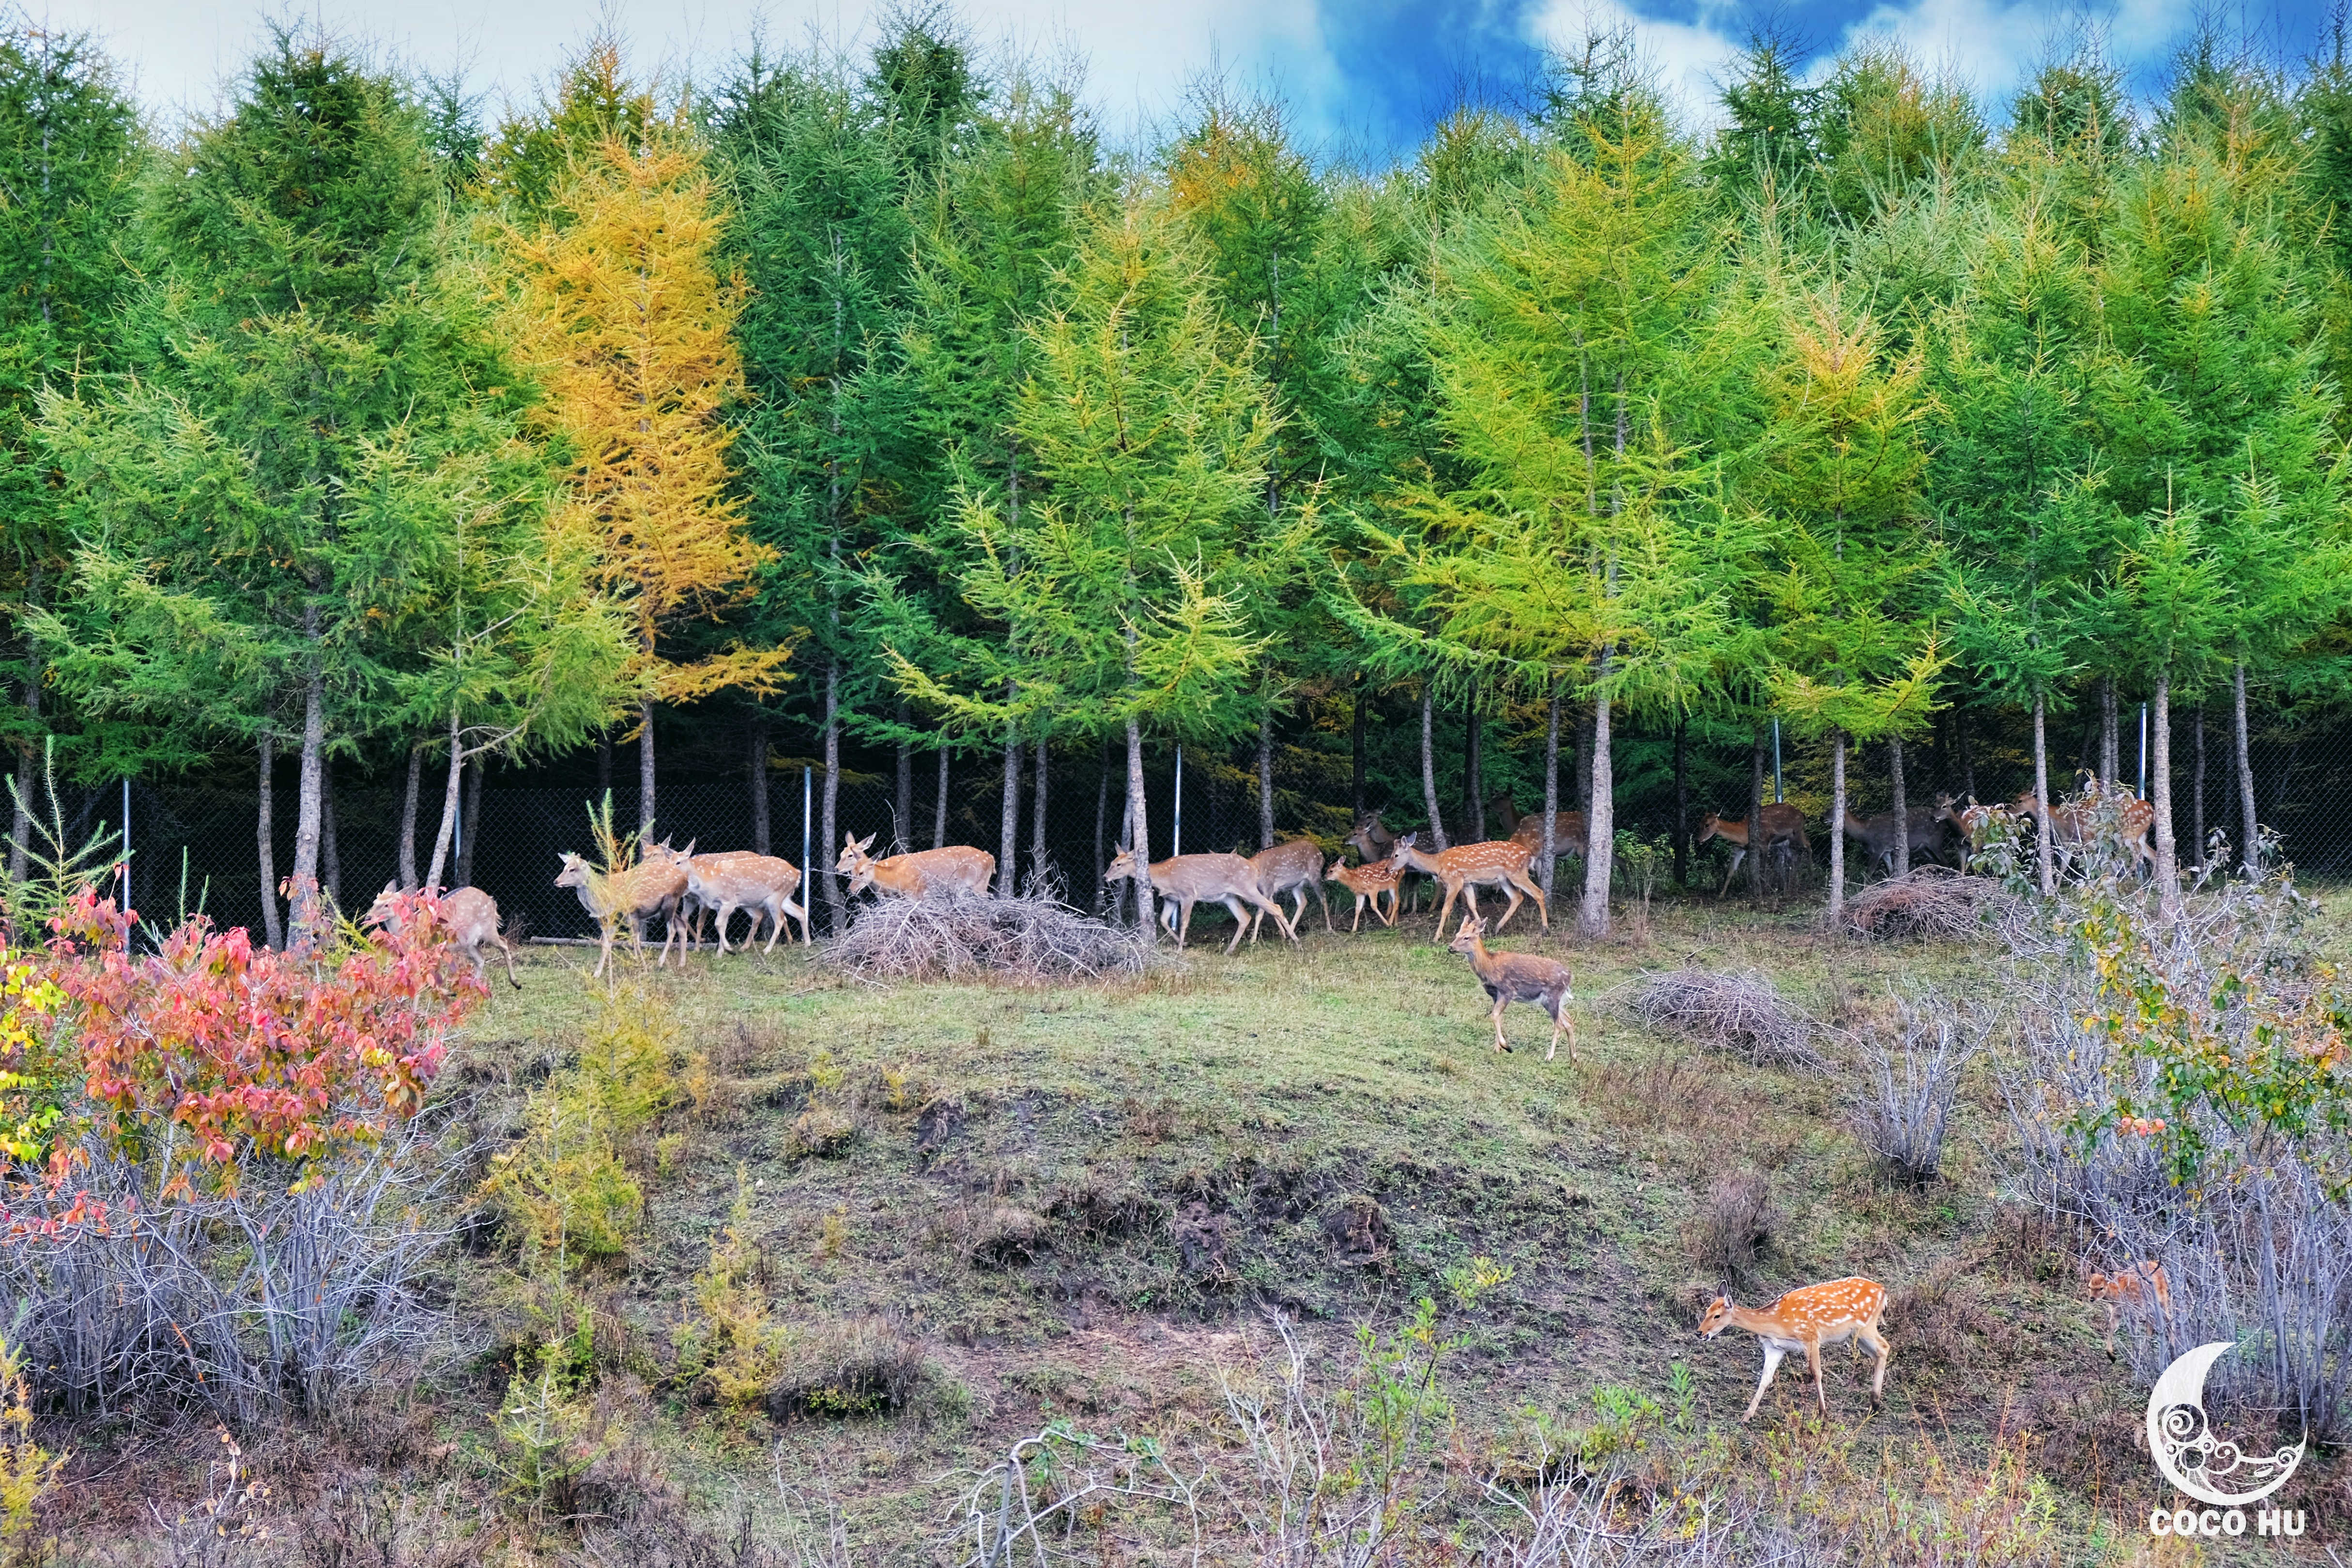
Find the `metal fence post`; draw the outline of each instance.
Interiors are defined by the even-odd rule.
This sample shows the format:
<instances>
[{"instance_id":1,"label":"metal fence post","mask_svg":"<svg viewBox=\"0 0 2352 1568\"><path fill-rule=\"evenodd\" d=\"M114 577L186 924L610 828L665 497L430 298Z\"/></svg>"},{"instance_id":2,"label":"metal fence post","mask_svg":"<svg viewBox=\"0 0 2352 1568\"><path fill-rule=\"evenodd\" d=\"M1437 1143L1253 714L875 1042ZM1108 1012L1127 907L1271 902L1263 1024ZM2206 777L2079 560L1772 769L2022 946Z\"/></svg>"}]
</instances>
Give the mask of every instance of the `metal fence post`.
<instances>
[{"instance_id":1,"label":"metal fence post","mask_svg":"<svg viewBox=\"0 0 2352 1568\"><path fill-rule=\"evenodd\" d=\"M1171 833L1171 856L1181 855L1181 841L1182 820L1182 749L1180 742L1175 750L1172 819ZM1148 861L1148 848L1144 856Z\"/></svg>"},{"instance_id":2,"label":"metal fence post","mask_svg":"<svg viewBox=\"0 0 2352 1568\"><path fill-rule=\"evenodd\" d=\"M813 798L812 770L807 764L803 766L803 879L813 889L816 874L811 861L811 834L812 830L811 805Z\"/></svg>"}]
</instances>

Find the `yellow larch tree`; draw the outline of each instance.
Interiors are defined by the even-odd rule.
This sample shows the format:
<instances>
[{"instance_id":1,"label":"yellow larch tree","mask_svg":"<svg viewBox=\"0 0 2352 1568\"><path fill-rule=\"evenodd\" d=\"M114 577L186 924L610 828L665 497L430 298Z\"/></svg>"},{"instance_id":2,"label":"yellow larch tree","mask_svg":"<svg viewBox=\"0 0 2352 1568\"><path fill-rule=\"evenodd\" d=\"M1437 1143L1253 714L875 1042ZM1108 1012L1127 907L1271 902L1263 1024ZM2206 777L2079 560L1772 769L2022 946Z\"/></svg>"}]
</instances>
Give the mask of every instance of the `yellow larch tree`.
<instances>
[{"instance_id":1,"label":"yellow larch tree","mask_svg":"<svg viewBox=\"0 0 2352 1568\"><path fill-rule=\"evenodd\" d=\"M657 128L638 145L608 138L575 161L551 209L566 221L514 237L521 279L521 334L543 387L542 423L570 445L572 464L562 519L595 538L604 583L625 601L635 627L639 695L640 826L653 823L656 805L656 704L694 700L723 689L774 689L790 652L734 643L677 658L673 643L689 624L712 622L755 594L757 573L772 554L748 533L730 461L730 430L723 413L744 387L733 331L742 289L714 267L725 219L700 153L679 128Z\"/></svg>"}]
</instances>

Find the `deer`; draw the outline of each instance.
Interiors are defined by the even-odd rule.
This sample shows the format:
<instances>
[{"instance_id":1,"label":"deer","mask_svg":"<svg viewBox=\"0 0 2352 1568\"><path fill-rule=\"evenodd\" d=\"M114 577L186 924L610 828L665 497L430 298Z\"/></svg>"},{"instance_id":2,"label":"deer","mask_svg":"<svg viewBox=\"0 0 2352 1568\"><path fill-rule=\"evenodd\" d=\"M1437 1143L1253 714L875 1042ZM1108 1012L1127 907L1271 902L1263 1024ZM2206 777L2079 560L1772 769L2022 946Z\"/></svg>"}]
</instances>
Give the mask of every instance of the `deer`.
<instances>
[{"instance_id":1,"label":"deer","mask_svg":"<svg viewBox=\"0 0 2352 1568\"><path fill-rule=\"evenodd\" d=\"M2161 1262L2154 1259L2145 1259L2119 1269L2113 1276L2095 1270L2088 1273L2085 1282L2087 1295L2105 1308L2106 1352L2111 1359L2116 1357L2116 1334L2119 1320L2119 1306L2126 1304L2143 1310L2152 1309L2158 1318L2168 1318L2170 1297L2168 1277Z\"/></svg>"},{"instance_id":2,"label":"deer","mask_svg":"<svg viewBox=\"0 0 2352 1568\"><path fill-rule=\"evenodd\" d=\"M2008 822L2011 815L2008 808L1998 805L1989 805L1971 801L1964 808L1955 797L1948 794L1938 795L1935 819L1948 825L1966 841L1972 854L1981 852L1990 838L1994 828Z\"/></svg>"},{"instance_id":3,"label":"deer","mask_svg":"<svg viewBox=\"0 0 2352 1568\"><path fill-rule=\"evenodd\" d=\"M1764 1350L1762 1375L1741 1422L1751 1420L1785 1355L1803 1351L1814 1378L1818 1407L1827 1416L1821 1353L1822 1347L1850 1341L1871 1349L1877 1359L1872 1394L1874 1407L1884 1409L1884 1386L1892 1351L1878 1327L1888 1299L1885 1288L1871 1279L1851 1277L1790 1291L1764 1309L1741 1308L1721 1295L1706 1310L1697 1331L1701 1340L1711 1340L1734 1328L1757 1333Z\"/></svg>"},{"instance_id":4,"label":"deer","mask_svg":"<svg viewBox=\"0 0 2352 1568\"><path fill-rule=\"evenodd\" d=\"M2089 775L2084 799L2062 802L2047 809L2032 791L2024 792L2011 805L2014 815L2032 818L2052 836L2053 848L2067 859L2089 841L2097 827L2095 814L2102 785L2095 775ZM2152 876L2156 858L2150 842L2154 821L2154 806L2126 790L2117 790L2117 831L2123 845L2137 869Z\"/></svg>"},{"instance_id":5,"label":"deer","mask_svg":"<svg viewBox=\"0 0 2352 1568\"><path fill-rule=\"evenodd\" d=\"M1508 896L1508 904L1494 928L1498 932L1526 897L1537 901L1546 932L1549 929L1548 904L1539 886L1528 876L1528 867L1532 853L1524 846L1511 841L1489 841L1449 847L1433 855L1418 848L1418 833L1410 833L1398 839L1391 863L1396 870L1416 869L1434 876L1444 889L1433 941L1444 942L1444 925L1456 898L1463 897L1470 918L1478 915L1475 888L1483 885L1498 888Z\"/></svg>"},{"instance_id":6,"label":"deer","mask_svg":"<svg viewBox=\"0 0 2352 1568\"><path fill-rule=\"evenodd\" d=\"M1580 856L1585 852L1588 836L1586 815L1580 810L1567 810L1554 813L1554 842L1556 854L1560 857ZM1517 820L1509 836L1509 841L1526 846L1531 856L1540 853L1544 816L1539 807L1536 812Z\"/></svg>"},{"instance_id":7,"label":"deer","mask_svg":"<svg viewBox=\"0 0 2352 1568\"><path fill-rule=\"evenodd\" d=\"M996 858L988 852L967 846L952 846L875 859L869 852L876 836L870 833L861 840L845 832L844 847L835 869L851 878L848 891L852 898L872 887L893 895L919 900L933 896L988 895L996 869Z\"/></svg>"},{"instance_id":8,"label":"deer","mask_svg":"<svg viewBox=\"0 0 2352 1568\"><path fill-rule=\"evenodd\" d=\"M1843 826L1845 837L1864 846L1870 864L1883 866L1891 875L1895 862L1897 836L1894 813L1890 811L1862 818L1848 810ZM1923 810L1907 812L1905 834L1913 859L1941 850L1946 823L1939 814Z\"/></svg>"},{"instance_id":9,"label":"deer","mask_svg":"<svg viewBox=\"0 0 2352 1568\"><path fill-rule=\"evenodd\" d=\"M738 908L749 910L753 921L744 948L755 942L762 916L774 926L764 952L772 952L779 937L789 940L788 916L799 920L803 945L812 942L806 910L792 898L803 880L801 870L786 859L748 852L731 852L693 857L686 862L688 895L700 906L715 912L719 952L729 952L728 926Z\"/></svg>"},{"instance_id":10,"label":"deer","mask_svg":"<svg viewBox=\"0 0 2352 1568\"><path fill-rule=\"evenodd\" d=\"M1375 811L1361 817L1343 842L1344 847L1356 848L1366 865L1387 860L1392 854L1397 837L1385 828L1381 812Z\"/></svg>"},{"instance_id":11,"label":"deer","mask_svg":"<svg viewBox=\"0 0 2352 1568\"><path fill-rule=\"evenodd\" d=\"M484 944L493 944L501 951L509 982L517 989L522 989L514 970L515 946L501 933L499 909L491 896L477 888L467 886L438 896L439 911L459 950L473 963L478 979L487 979ZM401 890L396 879L388 881L362 919L362 925L381 924L397 932L401 922L396 904Z\"/></svg>"},{"instance_id":12,"label":"deer","mask_svg":"<svg viewBox=\"0 0 2352 1568\"><path fill-rule=\"evenodd\" d=\"M608 873L598 871L574 852L560 852L562 868L553 885L574 889L583 908L599 923L601 937L600 957L593 975L601 976L608 964L618 922L628 923L634 950L641 955L645 921L658 913L668 921L656 966L664 967L672 942L680 943L681 965L685 964L683 923L678 911L688 885L684 863L692 857L692 843L683 851L674 850L666 843L647 847L636 864Z\"/></svg>"},{"instance_id":13,"label":"deer","mask_svg":"<svg viewBox=\"0 0 2352 1568\"><path fill-rule=\"evenodd\" d=\"M1449 946L1451 951L1465 956L1493 1005L1490 1016L1497 1053L1512 1051L1501 1021L1507 1005L1514 1000L1539 1005L1554 1019L1554 1032L1544 1060L1554 1060L1563 1030L1568 1037L1572 1063L1578 1061L1576 1033L1568 1005L1573 1000L1571 971L1566 964L1539 955L1490 952L1484 943L1484 919L1475 915L1465 918Z\"/></svg>"},{"instance_id":14,"label":"deer","mask_svg":"<svg viewBox=\"0 0 2352 1568\"><path fill-rule=\"evenodd\" d=\"M1328 933L1333 931L1328 898L1322 885L1323 858L1320 847L1312 840L1300 838L1277 845L1247 858L1262 892L1277 902L1287 894L1295 894L1297 901L1290 915L1293 931L1301 918L1310 890L1321 904ZM1252 920L1251 940L1255 944L1264 918L1261 910Z\"/></svg>"},{"instance_id":15,"label":"deer","mask_svg":"<svg viewBox=\"0 0 2352 1568\"><path fill-rule=\"evenodd\" d=\"M1793 852L1811 852L1801 811L1784 801L1763 805L1760 815L1765 838L1764 850L1776 857ZM1736 848L1718 897L1725 896L1751 847L1747 818L1727 819L1713 812L1704 815L1693 844L1694 849L1718 837Z\"/></svg>"},{"instance_id":16,"label":"deer","mask_svg":"<svg viewBox=\"0 0 2352 1568\"><path fill-rule=\"evenodd\" d=\"M1104 874L1105 884L1148 875L1153 890L1176 905L1180 917L1175 931L1181 952L1187 942L1193 906L1200 901L1221 902L1237 921L1234 937L1224 952L1231 957L1252 927L1251 910L1272 914L1286 936L1296 945L1297 940L1293 925L1277 903L1271 901L1261 889L1250 861L1235 854L1187 854L1148 865L1133 848L1122 847Z\"/></svg>"},{"instance_id":17,"label":"deer","mask_svg":"<svg viewBox=\"0 0 2352 1568\"><path fill-rule=\"evenodd\" d=\"M1325 880L1338 882L1356 895L1355 917L1350 927L1351 934L1360 929L1361 918L1368 901L1378 920L1393 928L1397 918L1399 873L1387 860L1360 866L1349 866L1343 858L1334 858L1325 870ZM1388 899L1388 911L1382 914L1380 900L1383 893Z\"/></svg>"}]
</instances>

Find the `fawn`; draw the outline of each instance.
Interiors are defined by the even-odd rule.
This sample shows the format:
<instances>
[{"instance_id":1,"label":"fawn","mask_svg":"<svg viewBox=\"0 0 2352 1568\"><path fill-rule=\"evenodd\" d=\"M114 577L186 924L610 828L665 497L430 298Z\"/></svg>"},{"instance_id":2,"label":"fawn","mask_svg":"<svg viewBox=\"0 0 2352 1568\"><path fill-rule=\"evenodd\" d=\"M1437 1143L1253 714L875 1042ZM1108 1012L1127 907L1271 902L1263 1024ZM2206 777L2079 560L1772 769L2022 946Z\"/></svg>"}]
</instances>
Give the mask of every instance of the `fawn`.
<instances>
[{"instance_id":1,"label":"fawn","mask_svg":"<svg viewBox=\"0 0 2352 1568\"><path fill-rule=\"evenodd\" d=\"M1568 966L1551 959L1531 954L1491 953L1483 942L1484 919L1474 915L1465 919L1450 944L1451 951L1466 956L1493 1005L1491 1017L1498 1053L1512 1050L1503 1030L1502 1016L1511 1001L1531 1002L1546 1009L1556 1025L1545 1061L1554 1060L1563 1030L1569 1039L1572 1063L1578 1060L1576 1033L1568 1007L1572 999L1572 974Z\"/></svg>"},{"instance_id":2,"label":"fawn","mask_svg":"<svg viewBox=\"0 0 2352 1568\"><path fill-rule=\"evenodd\" d=\"M1497 888L1508 895L1507 906L1494 929L1498 931L1527 897L1537 901L1545 931L1549 931L1548 905L1540 888L1529 876L1528 868L1533 850L1510 840L1481 842L1443 849L1433 855L1419 848L1417 831L1398 838L1391 863L1396 870L1415 869L1433 875L1445 889L1433 940L1444 942L1444 925L1456 897L1464 898L1470 919L1478 915L1475 888L1483 885Z\"/></svg>"},{"instance_id":3,"label":"fawn","mask_svg":"<svg viewBox=\"0 0 2352 1568\"><path fill-rule=\"evenodd\" d=\"M1287 894L1297 894L1297 905L1290 913L1293 931L1301 917L1310 890L1321 904L1328 932L1333 931L1328 903L1322 886L1323 859L1319 846L1308 839L1297 839L1277 845L1247 858L1262 893L1277 902ZM1251 941L1255 942L1264 917L1263 911L1256 911L1252 921Z\"/></svg>"},{"instance_id":4,"label":"fawn","mask_svg":"<svg viewBox=\"0 0 2352 1568\"><path fill-rule=\"evenodd\" d=\"M1865 1278L1853 1277L1790 1290L1765 1310L1740 1308L1719 1295L1708 1308L1697 1331L1701 1339L1713 1339L1730 1327L1757 1333L1765 1351L1762 1375L1742 1421L1752 1419L1785 1354L1804 1352L1816 1384L1817 1403L1823 1416L1828 1414L1820 1358L1822 1347L1850 1341L1872 1350L1877 1361L1873 1386L1874 1407L1884 1408L1884 1384L1892 1351L1878 1328L1887 1300L1885 1287Z\"/></svg>"},{"instance_id":5,"label":"fawn","mask_svg":"<svg viewBox=\"0 0 2352 1568\"><path fill-rule=\"evenodd\" d=\"M515 946L500 932L499 914L494 899L478 889L467 887L439 895L439 910L455 942L475 966L478 978L486 978L486 961L481 949L487 942L501 950L510 984L521 988L514 969ZM362 920L362 924L383 924L398 931L398 918L395 902L400 890L396 880L388 881Z\"/></svg>"},{"instance_id":6,"label":"fawn","mask_svg":"<svg viewBox=\"0 0 2352 1568\"><path fill-rule=\"evenodd\" d=\"M753 921L744 946L756 941L761 920L764 915L773 925L765 951L772 953L779 936L790 941L787 916L799 920L804 946L811 941L806 910L792 898L802 881L802 871L786 859L748 852L731 852L694 857L686 862L688 895L700 906L715 912L719 952L729 952L727 928L737 909L748 910Z\"/></svg>"},{"instance_id":7,"label":"fawn","mask_svg":"<svg viewBox=\"0 0 2352 1568\"><path fill-rule=\"evenodd\" d=\"M2170 1300L2168 1276L2160 1261L2145 1259L2122 1268L2111 1276L2095 1270L2089 1272L2085 1283L2088 1296L2104 1306L2105 1321L2105 1349L2111 1359L2116 1355L2115 1337L2119 1320L2118 1306L2125 1303L2144 1310L2152 1308L2157 1318L2168 1317Z\"/></svg>"},{"instance_id":8,"label":"fawn","mask_svg":"<svg viewBox=\"0 0 2352 1568\"><path fill-rule=\"evenodd\" d=\"M1333 858L1325 872L1325 880L1339 882L1356 895L1355 917L1350 925L1351 933L1360 929L1361 918L1368 901L1377 918L1392 928L1397 919L1398 886L1399 875L1393 865L1385 860L1355 867L1349 866L1343 858ZM1381 912L1381 899L1384 893L1389 902L1386 913Z\"/></svg>"},{"instance_id":9,"label":"fawn","mask_svg":"<svg viewBox=\"0 0 2352 1568\"><path fill-rule=\"evenodd\" d=\"M853 898L871 886L900 897L921 899L936 895L988 895L998 865L994 855L971 847L954 846L877 858L868 853L877 835L869 834L861 840L845 832L845 844L835 870L851 877L848 892Z\"/></svg>"},{"instance_id":10,"label":"fawn","mask_svg":"<svg viewBox=\"0 0 2352 1568\"><path fill-rule=\"evenodd\" d=\"M1250 861L1232 854L1182 855L1148 865L1133 848L1121 847L1103 876L1107 884L1148 874L1151 888L1173 905L1181 918L1175 930L1181 952L1188 940L1190 918L1196 901L1222 902L1237 923L1226 953L1232 956L1252 926L1252 910L1272 914L1286 936L1297 943L1295 931L1279 905L1269 900L1261 889Z\"/></svg>"}]
</instances>

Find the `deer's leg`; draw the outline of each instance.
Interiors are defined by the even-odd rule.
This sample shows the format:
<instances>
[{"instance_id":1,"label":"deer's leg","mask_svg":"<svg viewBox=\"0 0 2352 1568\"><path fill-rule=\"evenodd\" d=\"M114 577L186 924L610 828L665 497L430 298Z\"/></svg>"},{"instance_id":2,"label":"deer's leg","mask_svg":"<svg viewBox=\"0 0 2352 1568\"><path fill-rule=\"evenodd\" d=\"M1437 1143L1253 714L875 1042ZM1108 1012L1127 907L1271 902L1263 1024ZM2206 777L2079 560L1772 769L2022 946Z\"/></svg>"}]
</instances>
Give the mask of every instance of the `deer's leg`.
<instances>
[{"instance_id":1,"label":"deer's leg","mask_svg":"<svg viewBox=\"0 0 2352 1568\"><path fill-rule=\"evenodd\" d=\"M1176 931L1180 952L1183 951L1189 937L1189 925L1194 905L1190 898L1181 900L1179 904L1181 914Z\"/></svg>"},{"instance_id":2,"label":"deer's leg","mask_svg":"<svg viewBox=\"0 0 2352 1568\"><path fill-rule=\"evenodd\" d=\"M1509 999L1508 993L1496 993L1490 1020L1494 1026L1496 1040L1495 1049L1498 1052L1509 1052L1512 1048L1505 1035L1502 1023L1502 1016Z\"/></svg>"},{"instance_id":3,"label":"deer's leg","mask_svg":"<svg viewBox=\"0 0 2352 1568\"><path fill-rule=\"evenodd\" d=\"M1297 945L1295 919L1286 918L1278 900L1267 901L1265 907L1274 914L1286 937L1294 945ZM1303 913L1305 899L1302 892L1299 901L1300 910Z\"/></svg>"},{"instance_id":4,"label":"deer's leg","mask_svg":"<svg viewBox=\"0 0 2352 1568\"><path fill-rule=\"evenodd\" d=\"M1572 1016L1569 1009L1569 1000L1565 993L1551 1000L1550 1009L1555 1022L1555 1031L1546 1058L1547 1061L1554 1060L1561 1034L1565 1032L1570 1044L1572 1062L1578 1061L1578 1048Z\"/></svg>"},{"instance_id":5,"label":"deer's leg","mask_svg":"<svg viewBox=\"0 0 2352 1568\"><path fill-rule=\"evenodd\" d=\"M1236 925L1233 939L1225 951L1228 957L1237 952L1244 933L1255 930L1251 910L1244 905L1237 896L1229 895L1221 901L1235 920ZM1262 921L1263 915L1261 910L1257 916ZM1281 918L1276 909L1277 921Z\"/></svg>"},{"instance_id":6,"label":"deer's leg","mask_svg":"<svg viewBox=\"0 0 2352 1568\"><path fill-rule=\"evenodd\" d=\"M1539 884L1528 873L1522 871L1513 875L1514 887L1526 897L1534 900L1538 904L1543 930L1548 932L1549 927L1548 905Z\"/></svg>"},{"instance_id":7,"label":"deer's leg","mask_svg":"<svg viewBox=\"0 0 2352 1568\"><path fill-rule=\"evenodd\" d=\"M1761 1376L1749 1405L1741 1417L1743 1423L1751 1419L1757 1412L1766 1390L1772 1382L1785 1352L1769 1342L1764 1345L1764 1357Z\"/></svg>"},{"instance_id":8,"label":"deer's leg","mask_svg":"<svg viewBox=\"0 0 2352 1568\"><path fill-rule=\"evenodd\" d=\"M1876 1364L1873 1386L1874 1406L1884 1409L1884 1387L1892 1351L1886 1341L1874 1326L1864 1324L1856 1332L1856 1344L1866 1342L1874 1353Z\"/></svg>"},{"instance_id":9,"label":"deer's leg","mask_svg":"<svg viewBox=\"0 0 2352 1568\"><path fill-rule=\"evenodd\" d=\"M1817 1403L1821 1414L1825 1417L1827 1413L1820 1341L1817 1335L1808 1338L1805 1347L1810 1368L1816 1384Z\"/></svg>"},{"instance_id":10,"label":"deer's leg","mask_svg":"<svg viewBox=\"0 0 2352 1568\"><path fill-rule=\"evenodd\" d=\"M1327 934L1337 934L1332 923L1328 896L1328 889L1320 883L1315 886L1315 893L1321 905L1327 927ZM1304 900L1302 895L1301 912L1303 914Z\"/></svg>"},{"instance_id":11,"label":"deer's leg","mask_svg":"<svg viewBox=\"0 0 2352 1568\"><path fill-rule=\"evenodd\" d=\"M1461 885L1447 883L1444 897L1438 913L1433 941L1443 943L1444 940L1444 928L1457 893L1465 890ZM1471 905L1475 912L1475 895Z\"/></svg>"},{"instance_id":12,"label":"deer's leg","mask_svg":"<svg viewBox=\"0 0 2352 1568\"><path fill-rule=\"evenodd\" d=\"M495 934L494 938L498 942L503 953L506 970L511 985L518 990L521 988L514 968L515 949L513 944L500 934Z\"/></svg>"},{"instance_id":13,"label":"deer's leg","mask_svg":"<svg viewBox=\"0 0 2352 1568\"><path fill-rule=\"evenodd\" d=\"M1719 889L1718 898L1727 896L1728 889L1746 854L1744 849L1735 849L1721 889Z\"/></svg>"},{"instance_id":14,"label":"deer's leg","mask_svg":"<svg viewBox=\"0 0 2352 1568\"><path fill-rule=\"evenodd\" d=\"M1507 908L1494 929L1498 932L1523 901L1517 888L1507 879L1501 889L1507 898Z\"/></svg>"}]
</instances>

